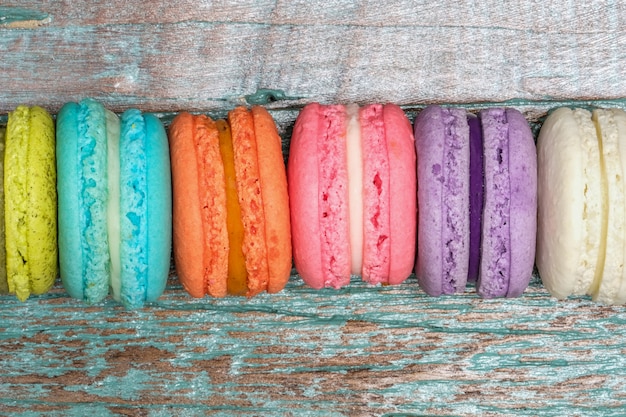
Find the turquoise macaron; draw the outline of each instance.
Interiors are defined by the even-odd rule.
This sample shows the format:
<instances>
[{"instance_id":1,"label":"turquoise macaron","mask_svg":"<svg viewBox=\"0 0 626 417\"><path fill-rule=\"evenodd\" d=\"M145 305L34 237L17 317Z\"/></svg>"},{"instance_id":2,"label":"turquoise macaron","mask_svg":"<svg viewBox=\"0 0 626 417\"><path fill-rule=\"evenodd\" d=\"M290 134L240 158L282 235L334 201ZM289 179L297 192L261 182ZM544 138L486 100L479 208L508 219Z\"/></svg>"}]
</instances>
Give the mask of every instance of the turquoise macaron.
<instances>
[{"instance_id":1,"label":"turquoise macaron","mask_svg":"<svg viewBox=\"0 0 626 417\"><path fill-rule=\"evenodd\" d=\"M144 303L155 301L164 291L170 267L172 222L171 177L168 139L163 125L157 117L132 109L126 111L119 117L95 100L85 99L78 103L66 103L57 115L56 148L57 158L58 229L60 275L64 287L70 296L92 304L102 301L108 294L128 308L140 308Z\"/></svg>"}]
</instances>

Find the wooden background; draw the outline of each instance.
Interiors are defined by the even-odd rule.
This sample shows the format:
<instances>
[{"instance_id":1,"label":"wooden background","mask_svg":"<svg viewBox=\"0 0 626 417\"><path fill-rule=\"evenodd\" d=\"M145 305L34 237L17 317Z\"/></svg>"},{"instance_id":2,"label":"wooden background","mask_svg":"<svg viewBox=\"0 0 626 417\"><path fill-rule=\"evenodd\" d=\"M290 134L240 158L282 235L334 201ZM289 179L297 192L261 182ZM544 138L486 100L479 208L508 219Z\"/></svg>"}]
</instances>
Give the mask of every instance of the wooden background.
<instances>
[{"instance_id":1,"label":"wooden background","mask_svg":"<svg viewBox=\"0 0 626 417\"><path fill-rule=\"evenodd\" d=\"M547 295L537 276L524 296L514 300L480 300L473 293L436 299L425 296L413 278L398 287L368 287L355 280L347 290L312 291L295 275L283 293L251 299L193 300L178 286L174 270L166 292L159 301L139 311L127 311L110 301L89 307L68 298L58 284L49 294L20 303L11 296L0 296L0 414L13 416L166 415L423 416L427 415L462 416L484 415L615 416L626 414L626 309L596 305L585 297L558 302ZM411 117L426 103L453 103L475 108L503 103L523 110L530 121L539 123L546 110L565 104L623 106L626 95L626 6L620 2L459 2L448 0L438 2L270 1L121 1L95 2L77 1L4 1L0 6L0 124L17 104L40 104L55 113L64 102L92 96L118 112L132 106L159 113L167 123L172 113L182 109L222 114L237 104L266 103L279 123L287 149L290 129L299 109L308 102L393 102L404 105Z\"/></svg>"}]
</instances>

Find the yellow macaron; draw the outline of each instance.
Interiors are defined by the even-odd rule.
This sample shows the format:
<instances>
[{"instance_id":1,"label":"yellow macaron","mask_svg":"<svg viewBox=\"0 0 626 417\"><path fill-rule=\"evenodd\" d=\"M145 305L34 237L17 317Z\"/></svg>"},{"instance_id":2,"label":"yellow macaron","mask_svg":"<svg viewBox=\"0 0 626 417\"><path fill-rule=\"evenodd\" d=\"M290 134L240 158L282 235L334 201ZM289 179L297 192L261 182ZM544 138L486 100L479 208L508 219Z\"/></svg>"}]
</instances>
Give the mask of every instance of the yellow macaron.
<instances>
[{"instance_id":1,"label":"yellow macaron","mask_svg":"<svg viewBox=\"0 0 626 417\"><path fill-rule=\"evenodd\" d=\"M57 203L56 180L55 139L53 119L47 111L40 107L19 106L9 114L4 145L4 219L3 226L5 230L0 233L0 238L5 237L6 261L6 274L9 292L16 294L17 298L24 301L32 294L41 294L47 292L53 284L58 274L57 247Z\"/></svg>"}]
</instances>

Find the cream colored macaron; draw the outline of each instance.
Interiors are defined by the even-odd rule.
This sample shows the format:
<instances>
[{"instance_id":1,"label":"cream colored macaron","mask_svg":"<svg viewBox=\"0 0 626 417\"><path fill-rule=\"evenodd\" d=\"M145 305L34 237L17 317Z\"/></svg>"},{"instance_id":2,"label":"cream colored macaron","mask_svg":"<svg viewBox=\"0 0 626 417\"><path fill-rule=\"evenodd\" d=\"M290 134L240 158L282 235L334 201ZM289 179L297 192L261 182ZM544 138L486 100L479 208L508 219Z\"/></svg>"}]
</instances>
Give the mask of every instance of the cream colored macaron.
<instances>
[{"instance_id":1,"label":"cream colored macaron","mask_svg":"<svg viewBox=\"0 0 626 417\"><path fill-rule=\"evenodd\" d=\"M582 109L560 108L551 113L542 126L537 142L538 162L538 223L536 263L545 286L552 295L559 298L575 295L590 294L596 301L608 304L626 303L626 271L624 267L626 246L626 203L624 185L624 178L626 174L626 112L616 109L597 109L592 112Z\"/></svg>"}]
</instances>

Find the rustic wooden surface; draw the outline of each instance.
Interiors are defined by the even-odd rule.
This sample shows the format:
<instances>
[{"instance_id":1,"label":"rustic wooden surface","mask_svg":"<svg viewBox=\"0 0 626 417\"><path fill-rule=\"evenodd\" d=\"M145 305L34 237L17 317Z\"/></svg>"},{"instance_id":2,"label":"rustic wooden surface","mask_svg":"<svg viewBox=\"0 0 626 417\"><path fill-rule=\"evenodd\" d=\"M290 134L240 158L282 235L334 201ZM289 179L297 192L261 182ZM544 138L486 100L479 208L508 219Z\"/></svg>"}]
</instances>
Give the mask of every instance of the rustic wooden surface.
<instances>
[{"instance_id":1,"label":"rustic wooden surface","mask_svg":"<svg viewBox=\"0 0 626 417\"><path fill-rule=\"evenodd\" d=\"M173 274L163 298L139 311L127 311L110 301L88 307L67 297L58 283L51 293L20 303L11 296L0 296L0 414L16 416L115 415L255 415L354 416L483 415L624 416L626 403L626 308L600 306L583 297L560 302L550 298L536 276L525 296L514 300L481 300L472 294L434 299L419 291L414 278L398 287L368 287L355 280L347 290L312 291L295 275L283 293L251 299L193 300L182 291ZM55 113L63 103L92 95L117 112L133 106L159 113L166 120L180 109L221 113L236 105L262 101L272 109L288 147L289 132L299 108L307 102L397 102L412 115L427 102L455 103L475 108L503 102L521 109L533 123L551 108L564 104L625 106L626 8L621 2L527 2L521 5L494 1L463 4L452 1L433 2L269 1L174 2L113 0L106 2L4 1L0 8L0 124L6 112L23 103L41 105Z\"/></svg>"},{"instance_id":2,"label":"rustic wooden surface","mask_svg":"<svg viewBox=\"0 0 626 417\"><path fill-rule=\"evenodd\" d=\"M230 107L261 88L282 89L288 98L275 105L288 108L311 100L372 102L388 101L400 104L497 101L516 98L531 100L595 98L618 98L626 96L626 77L621 76L626 55L625 5L621 2L525 2L520 5L494 1L476 3L395 1L382 3L368 1L322 0L288 2L264 1L179 2L114 0L103 2L80 0L68 1L5 1L0 7L0 21L8 22L0 31L0 73L4 77L0 94L0 111L6 111L23 102L42 104L55 112L65 102L89 95L101 99L117 111L134 104L146 110L202 110Z\"/></svg>"}]
</instances>

